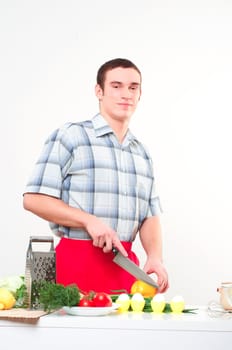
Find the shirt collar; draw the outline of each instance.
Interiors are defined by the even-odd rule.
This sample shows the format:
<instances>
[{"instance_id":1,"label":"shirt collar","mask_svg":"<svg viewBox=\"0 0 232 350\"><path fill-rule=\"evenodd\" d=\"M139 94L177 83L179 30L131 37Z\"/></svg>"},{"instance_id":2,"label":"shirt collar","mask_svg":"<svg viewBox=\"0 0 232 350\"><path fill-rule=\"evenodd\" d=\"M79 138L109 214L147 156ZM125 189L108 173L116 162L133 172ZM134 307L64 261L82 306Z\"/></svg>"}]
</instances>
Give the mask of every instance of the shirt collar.
<instances>
[{"instance_id":1,"label":"shirt collar","mask_svg":"<svg viewBox=\"0 0 232 350\"><path fill-rule=\"evenodd\" d=\"M101 114L98 114L94 116L92 120L93 125L96 135L96 137L100 137L108 134L113 133L113 131L112 129L104 118ZM126 136L123 143L126 142L124 143L128 144L134 141L137 141L137 138L133 135L129 129L128 130Z\"/></svg>"},{"instance_id":2,"label":"shirt collar","mask_svg":"<svg viewBox=\"0 0 232 350\"><path fill-rule=\"evenodd\" d=\"M102 116L101 114L98 114L94 116L92 120L93 126L97 137L103 136L110 133L113 133L113 131L112 129L106 121Z\"/></svg>"}]
</instances>

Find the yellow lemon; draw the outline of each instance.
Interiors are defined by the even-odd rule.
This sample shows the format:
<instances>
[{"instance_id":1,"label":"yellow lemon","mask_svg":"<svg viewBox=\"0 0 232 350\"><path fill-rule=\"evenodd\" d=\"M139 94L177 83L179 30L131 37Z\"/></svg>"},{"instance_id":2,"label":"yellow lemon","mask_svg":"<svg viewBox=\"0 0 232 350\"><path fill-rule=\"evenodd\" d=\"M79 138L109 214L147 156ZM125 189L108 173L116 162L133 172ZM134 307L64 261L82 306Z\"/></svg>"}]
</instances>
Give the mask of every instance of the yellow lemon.
<instances>
[{"instance_id":1,"label":"yellow lemon","mask_svg":"<svg viewBox=\"0 0 232 350\"><path fill-rule=\"evenodd\" d=\"M13 295L8 289L4 288L0 288L0 305L2 304L4 306L3 309L10 309L15 305L16 301Z\"/></svg>"},{"instance_id":2,"label":"yellow lemon","mask_svg":"<svg viewBox=\"0 0 232 350\"><path fill-rule=\"evenodd\" d=\"M140 280L136 280L132 285L131 287L130 294L132 294L139 293L143 295L143 297L153 297L157 292L157 288L154 287Z\"/></svg>"}]
</instances>

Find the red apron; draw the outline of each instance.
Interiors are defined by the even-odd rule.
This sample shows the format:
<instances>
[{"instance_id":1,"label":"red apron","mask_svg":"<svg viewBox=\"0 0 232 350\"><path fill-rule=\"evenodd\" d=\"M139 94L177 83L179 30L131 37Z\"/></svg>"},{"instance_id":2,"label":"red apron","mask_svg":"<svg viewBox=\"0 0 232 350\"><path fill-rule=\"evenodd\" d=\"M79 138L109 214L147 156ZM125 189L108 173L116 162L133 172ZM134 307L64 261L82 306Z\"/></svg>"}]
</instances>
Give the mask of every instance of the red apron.
<instances>
[{"instance_id":1,"label":"red apron","mask_svg":"<svg viewBox=\"0 0 232 350\"><path fill-rule=\"evenodd\" d=\"M60 241L56 247L56 282L65 285L67 285L75 283L81 291L86 292L92 291L99 292L105 292L109 294L114 294L116 290L124 290L129 293L131 286L136 279L112 261L114 256L113 252L104 253L102 249L93 246L92 240L78 240L65 238L61 238ZM128 257L139 266L139 261L135 253L131 251L132 243L130 242L121 242L128 253Z\"/></svg>"}]
</instances>

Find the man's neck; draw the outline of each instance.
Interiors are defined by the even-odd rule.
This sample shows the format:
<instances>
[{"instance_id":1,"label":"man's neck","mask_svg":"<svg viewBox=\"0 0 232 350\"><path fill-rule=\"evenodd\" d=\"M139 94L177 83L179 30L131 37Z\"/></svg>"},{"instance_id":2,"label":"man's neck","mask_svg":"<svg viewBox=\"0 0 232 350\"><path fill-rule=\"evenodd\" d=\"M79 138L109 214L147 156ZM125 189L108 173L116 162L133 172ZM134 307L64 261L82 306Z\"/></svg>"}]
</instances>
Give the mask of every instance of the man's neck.
<instances>
[{"instance_id":1,"label":"man's neck","mask_svg":"<svg viewBox=\"0 0 232 350\"><path fill-rule=\"evenodd\" d=\"M119 143L123 143L123 141L127 133L129 125L129 121L127 120L117 120L104 115L102 115L103 117L107 122L114 132L119 142Z\"/></svg>"}]
</instances>

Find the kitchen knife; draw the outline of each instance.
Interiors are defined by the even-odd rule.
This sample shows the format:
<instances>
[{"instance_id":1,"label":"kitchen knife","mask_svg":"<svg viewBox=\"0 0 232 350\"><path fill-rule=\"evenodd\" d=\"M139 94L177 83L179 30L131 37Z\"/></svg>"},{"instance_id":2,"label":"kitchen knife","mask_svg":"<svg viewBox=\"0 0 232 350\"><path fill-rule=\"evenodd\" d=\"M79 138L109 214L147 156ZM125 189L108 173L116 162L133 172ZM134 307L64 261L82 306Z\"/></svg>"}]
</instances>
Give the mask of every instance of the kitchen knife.
<instances>
[{"instance_id":1,"label":"kitchen knife","mask_svg":"<svg viewBox=\"0 0 232 350\"><path fill-rule=\"evenodd\" d=\"M159 287L157 283L147 274L132 261L128 258L123 256L116 248L112 248L113 252L115 255L115 257L113 259L114 262L128 272L139 280L140 280L158 289L159 289Z\"/></svg>"}]
</instances>

